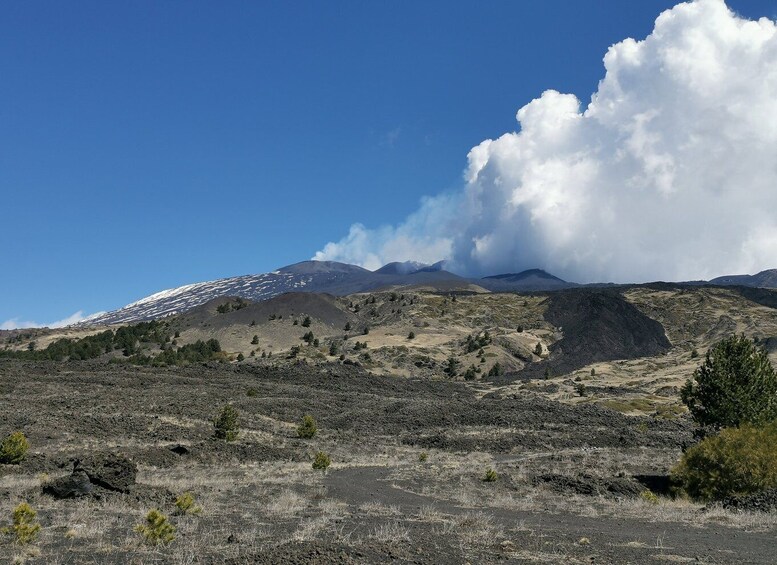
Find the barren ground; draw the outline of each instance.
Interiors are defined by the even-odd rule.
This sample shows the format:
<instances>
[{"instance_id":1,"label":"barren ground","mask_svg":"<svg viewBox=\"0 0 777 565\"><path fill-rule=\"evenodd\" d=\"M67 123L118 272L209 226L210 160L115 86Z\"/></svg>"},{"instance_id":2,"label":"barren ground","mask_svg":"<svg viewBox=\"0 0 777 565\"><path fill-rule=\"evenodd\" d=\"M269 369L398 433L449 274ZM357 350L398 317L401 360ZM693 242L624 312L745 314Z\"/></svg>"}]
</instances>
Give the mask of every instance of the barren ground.
<instances>
[{"instance_id":1,"label":"barren ground","mask_svg":"<svg viewBox=\"0 0 777 565\"><path fill-rule=\"evenodd\" d=\"M31 546L0 545L0 561L40 563L354 563L395 561L413 563L592 563L773 563L777 518L772 514L737 513L672 499L662 491L662 480L691 434L686 418L629 417L590 402L562 403L489 385L371 375L361 368L328 363L313 367L298 363L275 368L250 365L220 365L183 368L141 368L97 362L41 363L1 360L0 365L0 435L23 429L31 442L31 453L23 464L0 466L0 521L8 523L11 508L24 499L36 509L43 528L39 541ZM72 459L106 451L126 455L139 466L137 483L128 494L104 493L98 498L56 500L41 493L41 484L69 473ZM160 508L177 528L177 539L167 546L147 546L133 529L151 508ZM241 433L234 444L214 440L211 419L227 401L240 411ZM175 496L192 491L203 511L197 516L173 516ZM311 440L297 439L295 429L303 414L313 414L320 432ZM321 449L333 458L327 472L312 470L311 457ZM647 487L659 495L657 504L641 498ZM496 482L482 481L488 467L497 471ZM174 446L185 446L188 453L176 454Z\"/></svg>"}]
</instances>

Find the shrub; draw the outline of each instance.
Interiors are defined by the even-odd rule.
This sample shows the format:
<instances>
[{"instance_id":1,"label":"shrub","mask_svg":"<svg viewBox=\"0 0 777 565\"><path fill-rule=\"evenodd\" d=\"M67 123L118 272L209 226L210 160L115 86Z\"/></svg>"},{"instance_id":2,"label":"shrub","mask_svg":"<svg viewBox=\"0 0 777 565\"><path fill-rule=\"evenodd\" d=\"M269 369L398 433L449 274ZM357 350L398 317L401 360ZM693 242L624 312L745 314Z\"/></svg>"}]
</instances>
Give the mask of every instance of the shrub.
<instances>
[{"instance_id":1,"label":"shrub","mask_svg":"<svg viewBox=\"0 0 777 565\"><path fill-rule=\"evenodd\" d=\"M301 424L297 427L297 433L299 437L305 439L309 439L315 436L317 432L317 427L314 418L310 415L303 416Z\"/></svg>"},{"instance_id":2,"label":"shrub","mask_svg":"<svg viewBox=\"0 0 777 565\"><path fill-rule=\"evenodd\" d=\"M746 495L766 489L777 487L777 451L774 447L777 443L777 422L760 428L745 423L739 428L729 428L721 430L719 434L708 437L686 451L678 464L672 471L673 482L678 485L691 497L705 501L719 499L733 495Z\"/></svg>"},{"instance_id":3,"label":"shrub","mask_svg":"<svg viewBox=\"0 0 777 565\"><path fill-rule=\"evenodd\" d=\"M321 451L316 453L314 460L312 464L312 468L318 470L325 470L329 467L331 463L331 458L325 453Z\"/></svg>"},{"instance_id":4,"label":"shrub","mask_svg":"<svg viewBox=\"0 0 777 565\"><path fill-rule=\"evenodd\" d=\"M651 504L658 504L659 500L658 496L650 490L646 489L640 493L640 498L644 501Z\"/></svg>"},{"instance_id":5,"label":"shrub","mask_svg":"<svg viewBox=\"0 0 777 565\"><path fill-rule=\"evenodd\" d=\"M198 514L201 512L202 508L196 505L194 496L189 492L185 492L176 498L175 504L177 509L177 513L182 515L189 514Z\"/></svg>"},{"instance_id":6,"label":"shrub","mask_svg":"<svg viewBox=\"0 0 777 565\"><path fill-rule=\"evenodd\" d=\"M303 327L310 327L310 326L312 322L311 318L308 316L306 316L303 321L302 324Z\"/></svg>"},{"instance_id":7,"label":"shrub","mask_svg":"<svg viewBox=\"0 0 777 565\"><path fill-rule=\"evenodd\" d=\"M415 333L412 331L410 331L407 339L409 339L411 340L415 338Z\"/></svg>"},{"instance_id":8,"label":"shrub","mask_svg":"<svg viewBox=\"0 0 777 565\"><path fill-rule=\"evenodd\" d=\"M484 477L482 479L483 482L494 482L497 480L498 476L496 472L492 469L488 468L485 473Z\"/></svg>"},{"instance_id":9,"label":"shrub","mask_svg":"<svg viewBox=\"0 0 777 565\"><path fill-rule=\"evenodd\" d=\"M246 395L250 397L254 397L258 396L259 392L256 388L250 386L247 390Z\"/></svg>"},{"instance_id":10,"label":"shrub","mask_svg":"<svg viewBox=\"0 0 777 565\"><path fill-rule=\"evenodd\" d=\"M424 463L428 461L428 454L425 452L423 452L419 454L419 462Z\"/></svg>"},{"instance_id":11,"label":"shrub","mask_svg":"<svg viewBox=\"0 0 777 565\"><path fill-rule=\"evenodd\" d=\"M236 440L238 436L238 413L236 409L229 404L228 404L223 407L219 416L213 421L214 425L214 434L217 439L222 439L228 441L228 442Z\"/></svg>"},{"instance_id":12,"label":"shrub","mask_svg":"<svg viewBox=\"0 0 777 565\"><path fill-rule=\"evenodd\" d=\"M591 368L590 375L590 376L594 376L596 375L596 371L595 368Z\"/></svg>"},{"instance_id":13,"label":"shrub","mask_svg":"<svg viewBox=\"0 0 777 565\"><path fill-rule=\"evenodd\" d=\"M574 386L575 391L578 396L583 397L587 396L587 392L586 387L584 383L576 383Z\"/></svg>"},{"instance_id":14,"label":"shrub","mask_svg":"<svg viewBox=\"0 0 777 565\"><path fill-rule=\"evenodd\" d=\"M251 341L252 346L253 345L257 345L259 342L259 340L258 335L254 335Z\"/></svg>"},{"instance_id":15,"label":"shrub","mask_svg":"<svg viewBox=\"0 0 777 565\"><path fill-rule=\"evenodd\" d=\"M704 362L682 388L681 397L697 424L715 429L737 427L742 423L763 424L777 419L777 377L765 350L743 336L734 336L718 343L708 351Z\"/></svg>"},{"instance_id":16,"label":"shrub","mask_svg":"<svg viewBox=\"0 0 777 565\"><path fill-rule=\"evenodd\" d=\"M504 372L500 363L496 362L491 368L488 373L489 378L490 377L501 376Z\"/></svg>"},{"instance_id":17,"label":"shrub","mask_svg":"<svg viewBox=\"0 0 777 565\"><path fill-rule=\"evenodd\" d=\"M20 430L7 436L0 445L0 462L11 464L18 464L24 459L29 448L29 444L25 436Z\"/></svg>"},{"instance_id":18,"label":"shrub","mask_svg":"<svg viewBox=\"0 0 777 565\"><path fill-rule=\"evenodd\" d=\"M27 502L22 502L13 509L12 516L12 525L1 529L0 530L3 534L12 535L16 543L21 544L27 544L35 541L42 526L36 520L37 513Z\"/></svg>"},{"instance_id":19,"label":"shrub","mask_svg":"<svg viewBox=\"0 0 777 565\"><path fill-rule=\"evenodd\" d=\"M237 357L237 361L240 362L244 361L245 357L243 353L239 353Z\"/></svg>"},{"instance_id":20,"label":"shrub","mask_svg":"<svg viewBox=\"0 0 777 565\"><path fill-rule=\"evenodd\" d=\"M541 342L538 342L535 347L534 351L535 355L540 356L541 356L543 351Z\"/></svg>"},{"instance_id":21,"label":"shrub","mask_svg":"<svg viewBox=\"0 0 777 565\"><path fill-rule=\"evenodd\" d=\"M336 356L338 353L338 348L336 343L332 342L330 345L329 351L329 355L332 356Z\"/></svg>"},{"instance_id":22,"label":"shrub","mask_svg":"<svg viewBox=\"0 0 777 565\"><path fill-rule=\"evenodd\" d=\"M167 517L158 510L155 509L148 512L144 523L140 524L135 527L135 531L139 533L145 538L146 542L155 545L162 543L168 543L174 540L176 528L168 522Z\"/></svg>"}]
</instances>

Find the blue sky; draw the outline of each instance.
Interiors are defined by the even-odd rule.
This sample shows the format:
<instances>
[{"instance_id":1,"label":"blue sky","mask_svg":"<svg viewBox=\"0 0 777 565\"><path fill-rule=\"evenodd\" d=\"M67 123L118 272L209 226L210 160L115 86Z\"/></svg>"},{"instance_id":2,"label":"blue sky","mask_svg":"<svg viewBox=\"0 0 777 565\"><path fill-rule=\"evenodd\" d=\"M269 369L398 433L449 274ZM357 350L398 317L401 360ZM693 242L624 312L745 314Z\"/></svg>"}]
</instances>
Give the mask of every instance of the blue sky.
<instances>
[{"instance_id":1,"label":"blue sky","mask_svg":"<svg viewBox=\"0 0 777 565\"><path fill-rule=\"evenodd\" d=\"M309 258L327 242L340 239L355 221L373 227L401 220L418 207L420 197L460 188L468 151L482 140L516 129L515 112L548 88L575 94L586 103L603 75L602 58L610 45L627 37L641 38L650 33L656 16L674 2L605 0L454 2L413 2L5 2L0 11L0 219L5 240L0 292L0 324L5 320L52 322L78 312L108 311L161 289L203 280L264 271ZM745 17L774 16L774 3L738 0L728 4Z\"/></svg>"}]
</instances>

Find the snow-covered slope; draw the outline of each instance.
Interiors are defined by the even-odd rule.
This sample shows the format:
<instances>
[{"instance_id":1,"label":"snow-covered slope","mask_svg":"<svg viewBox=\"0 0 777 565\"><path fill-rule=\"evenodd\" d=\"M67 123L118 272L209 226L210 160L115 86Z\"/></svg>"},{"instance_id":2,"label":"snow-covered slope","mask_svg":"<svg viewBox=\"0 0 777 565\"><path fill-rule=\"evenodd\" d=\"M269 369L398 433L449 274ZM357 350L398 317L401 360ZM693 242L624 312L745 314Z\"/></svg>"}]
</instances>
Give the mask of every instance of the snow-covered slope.
<instances>
[{"instance_id":1,"label":"snow-covered slope","mask_svg":"<svg viewBox=\"0 0 777 565\"><path fill-rule=\"evenodd\" d=\"M330 262L319 262L311 265L312 262L303 262L268 273L233 277L191 284L158 292L116 310L90 318L86 323L92 325L134 322L159 318L183 312L217 297L224 296L237 296L256 301L270 298L286 292L303 291L324 291L332 287L336 287L356 275L371 272L356 266Z\"/></svg>"},{"instance_id":2,"label":"snow-covered slope","mask_svg":"<svg viewBox=\"0 0 777 565\"><path fill-rule=\"evenodd\" d=\"M357 266L334 262L305 261L269 273L234 277L192 284L159 292L132 303L120 309L92 317L82 325L119 324L154 319L184 312L220 296L236 296L255 301L265 300L287 292L324 292L336 295L343 295L393 285L426 284L437 281L462 281L460 277L446 271L413 273L408 275L372 272Z\"/></svg>"}]
</instances>

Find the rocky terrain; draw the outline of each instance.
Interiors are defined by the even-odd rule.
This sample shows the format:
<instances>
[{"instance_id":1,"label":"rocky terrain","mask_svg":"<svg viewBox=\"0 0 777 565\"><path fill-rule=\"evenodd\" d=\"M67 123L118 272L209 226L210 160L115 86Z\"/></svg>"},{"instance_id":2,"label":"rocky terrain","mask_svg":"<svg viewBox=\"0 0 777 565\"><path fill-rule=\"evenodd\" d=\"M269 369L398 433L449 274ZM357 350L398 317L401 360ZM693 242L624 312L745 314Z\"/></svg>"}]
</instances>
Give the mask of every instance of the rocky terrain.
<instances>
[{"instance_id":1,"label":"rocky terrain","mask_svg":"<svg viewBox=\"0 0 777 565\"><path fill-rule=\"evenodd\" d=\"M10 521L10 509L25 500L39 512L41 539L31 546L0 544L0 560L37 563L310 563L412 562L619 563L681 562L720 563L772 563L775 531L774 492L706 507L673 496L667 475L692 437L692 427L678 392L711 345L724 337L741 333L761 340L775 359L777 328L774 291L754 288L659 284L620 287L564 289L550 292L500 293L422 284L349 294L287 293L261 302L222 296L151 326L130 357L113 345L87 361L46 361L32 357L63 338L77 344L90 335L127 329L117 325L4 332L0 339L0 436L21 429L31 441L30 454L20 465L0 465L1 526ZM171 544L151 546L133 529L155 507L168 516L177 531ZM214 338L222 347L212 361L154 367L154 360ZM238 411L240 432L234 443L214 438L213 420L228 402ZM313 415L320 431L311 440L297 437L302 416ZM180 514L175 498L191 492L202 512ZM318 451L328 453L332 465L325 471L311 467Z\"/></svg>"},{"instance_id":2,"label":"rocky terrain","mask_svg":"<svg viewBox=\"0 0 777 565\"><path fill-rule=\"evenodd\" d=\"M366 562L435 563L509 562L514 563L649 563L653 562L772 563L775 515L747 510L702 507L668 496L665 477L691 433L685 418L628 417L594 405L570 406L544 399L495 395L468 383L371 375L359 367L330 363L316 367L301 364L278 368L243 365L150 368L110 365L103 362L49 363L4 360L0 362L0 431L24 429L32 446L25 462L0 467L0 490L4 515L18 502L27 501L37 512L42 528L39 541L30 546L0 545L0 560L36 563L362 563ZM176 528L175 540L166 545L150 546L133 529L153 507L162 511ZM235 442L214 439L211 420L226 402L238 409L240 433ZM297 437L296 428L304 414L314 415L320 431L311 440ZM192 492L200 513L178 514L174 500L184 492ZM332 462L327 471L314 470L310 464L317 451L328 452ZM490 468L496 473L493 482L483 480Z\"/></svg>"}]
</instances>

